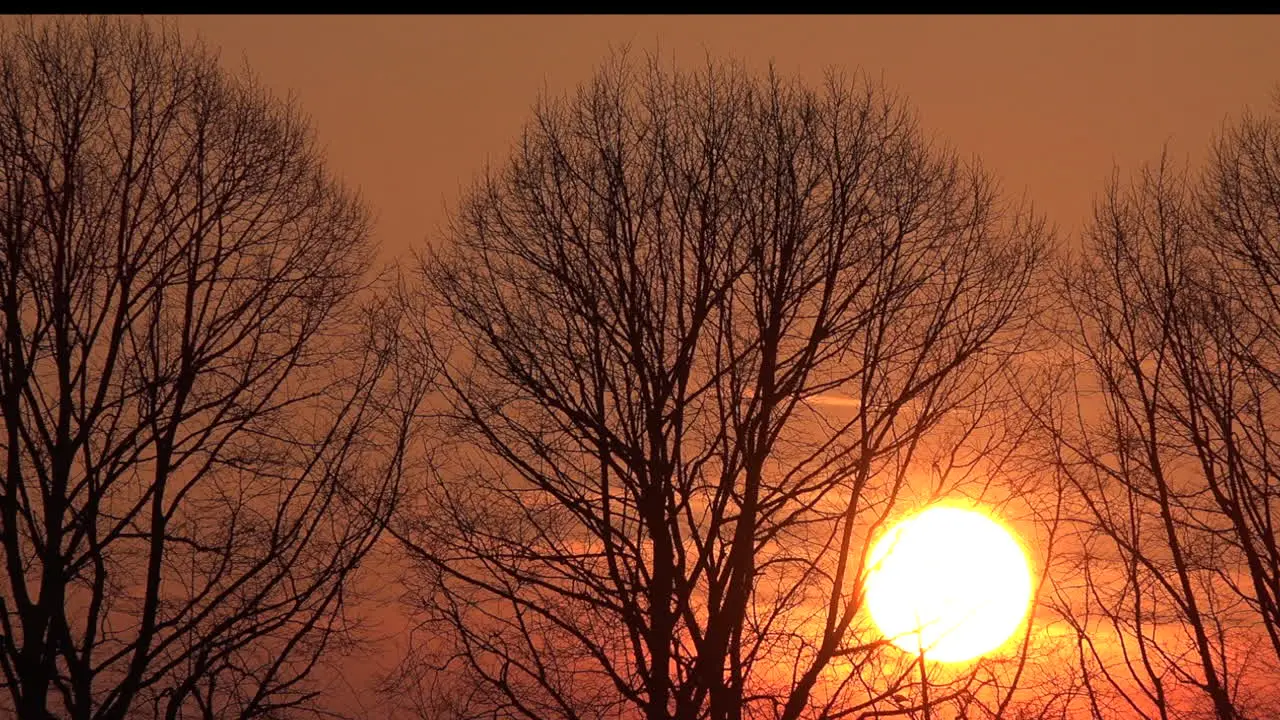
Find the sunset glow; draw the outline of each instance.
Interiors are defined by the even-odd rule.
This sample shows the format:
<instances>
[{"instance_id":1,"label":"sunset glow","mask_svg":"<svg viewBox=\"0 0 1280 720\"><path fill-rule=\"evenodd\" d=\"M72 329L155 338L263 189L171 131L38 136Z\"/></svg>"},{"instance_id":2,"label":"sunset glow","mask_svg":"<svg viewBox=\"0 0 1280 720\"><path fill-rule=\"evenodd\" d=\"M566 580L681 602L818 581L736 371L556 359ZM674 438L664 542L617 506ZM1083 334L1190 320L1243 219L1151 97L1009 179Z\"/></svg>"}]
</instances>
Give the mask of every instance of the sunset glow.
<instances>
[{"instance_id":1,"label":"sunset glow","mask_svg":"<svg viewBox=\"0 0 1280 720\"><path fill-rule=\"evenodd\" d=\"M923 648L927 660L958 662L982 656L1001 646L1021 623L1028 610L1032 587L1027 558L1020 543L1004 526L980 511L948 506L934 506L901 521L877 542L868 560L867 603L874 623L895 645L915 655Z\"/></svg>"}]
</instances>

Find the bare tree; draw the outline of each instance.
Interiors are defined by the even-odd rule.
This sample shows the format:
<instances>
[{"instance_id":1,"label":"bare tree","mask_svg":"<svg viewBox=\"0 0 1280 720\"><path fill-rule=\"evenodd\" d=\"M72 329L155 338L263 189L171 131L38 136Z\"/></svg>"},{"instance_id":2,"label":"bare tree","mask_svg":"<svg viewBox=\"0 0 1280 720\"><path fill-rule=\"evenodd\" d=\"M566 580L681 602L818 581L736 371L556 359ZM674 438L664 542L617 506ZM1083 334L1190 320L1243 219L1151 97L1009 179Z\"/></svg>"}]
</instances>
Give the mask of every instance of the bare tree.
<instances>
[{"instance_id":1,"label":"bare tree","mask_svg":"<svg viewBox=\"0 0 1280 720\"><path fill-rule=\"evenodd\" d=\"M1254 718L1279 713L1273 680L1280 672L1280 629L1276 602L1280 570L1274 515L1280 508L1275 469L1280 331L1280 118L1248 116L1223 132L1202 175L1177 169L1167 160L1141 173L1130 188L1110 187L1090 228L1088 256L1067 276L1066 294L1078 323L1070 332L1079 362L1076 394L1080 406L1056 432L1059 464L1078 491L1081 584L1072 592L1059 593L1062 609L1080 636L1079 661L1091 679L1094 716Z\"/></svg>"},{"instance_id":2,"label":"bare tree","mask_svg":"<svg viewBox=\"0 0 1280 720\"><path fill-rule=\"evenodd\" d=\"M390 308L355 304L370 262L367 210L325 171L305 118L258 87L251 77L227 75L212 55L162 27L114 20L62 20L44 24L21 22L0 40L0 304L4 337L0 347L1 450L5 464L0 502L3 586L0 596L0 669L10 708L23 718L257 717L316 707L315 668L351 627L344 603L353 573L374 542L396 498L409 415L388 380L413 386L415 377L395 377L395 318Z\"/></svg>"},{"instance_id":3,"label":"bare tree","mask_svg":"<svg viewBox=\"0 0 1280 720\"><path fill-rule=\"evenodd\" d=\"M396 531L419 566L414 599L423 635L410 676L430 675L451 697L429 711L462 717L591 718L748 718L928 717L935 707L996 715L1020 672L1021 653L955 670L900 652L869 627L862 603L868 541L888 519L929 498L961 494L1015 511L1000 470L1016 443L1002 418L1011 399L1006 375L1025 339L1046 232L1030 212L1001 200L990 175L924 138L903 102L874 84L830 75L822 89L713 62L696 74L635 65L620 56L573 97L540 103L507 164L486 174L464 197L441 248L420 263L425 287L407 299L424 340L437 343L454 464L427 485L430 513L404 518Z\"/></svg>"}]
</instances>

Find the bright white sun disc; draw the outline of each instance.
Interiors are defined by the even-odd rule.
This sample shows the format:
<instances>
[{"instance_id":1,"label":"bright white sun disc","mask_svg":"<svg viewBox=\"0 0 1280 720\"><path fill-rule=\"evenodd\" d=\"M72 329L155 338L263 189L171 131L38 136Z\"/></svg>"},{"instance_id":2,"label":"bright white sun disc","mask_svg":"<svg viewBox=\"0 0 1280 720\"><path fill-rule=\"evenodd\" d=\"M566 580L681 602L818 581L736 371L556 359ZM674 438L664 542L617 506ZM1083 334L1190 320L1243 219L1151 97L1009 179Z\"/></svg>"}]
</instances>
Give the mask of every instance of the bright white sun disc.
<instances>
[{"instance_id":1,"label":"bright white sun disc","mask_svg":"<svg viewBox=\"0 0 1280 720\"><path fill-rule=\"evenodd\" d=\"M870 555L866 583L866 601L872 619L883 634L901 649L917 655L923 647L925 659L947 662L964 661L984 655L1001 646L1018 627L1028 612L1032 589L1028 560L1020 543L1003 525L977 510L941 505L926 509L898 523L876 543Z\"/></svg>"}]
</instances>

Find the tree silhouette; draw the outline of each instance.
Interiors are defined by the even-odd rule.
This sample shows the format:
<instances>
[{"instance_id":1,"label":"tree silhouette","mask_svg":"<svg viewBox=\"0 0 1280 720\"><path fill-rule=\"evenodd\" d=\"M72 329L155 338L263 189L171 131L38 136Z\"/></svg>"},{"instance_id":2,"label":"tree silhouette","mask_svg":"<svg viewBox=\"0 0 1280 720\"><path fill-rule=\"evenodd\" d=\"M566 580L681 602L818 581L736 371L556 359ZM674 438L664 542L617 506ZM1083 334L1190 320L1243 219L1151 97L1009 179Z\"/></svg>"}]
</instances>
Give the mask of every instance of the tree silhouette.
<instances>
[{"instance_id":1,"label":"tree silhouette","mask_svg":"<svg viewBox=\"0 0 1280 720\"><path fill-rule=\"evenodd\" d=\"M417 565L413 598L424 635L405 676L435 683L421 710L429 716L557 718L820 718L929 715L937 708L1002 707L1021 670L1021 654L927 677L924 661L899 652L868 626L862 603L868 540L889 520L923 499L966 492L988 502L1008 502L996 478L1017 441L1003 411L1013 401L1008 374L1025 340L1048 234L1027 209L1002 201L989 174L926 139L902 101L874 84L831 75L820 89L718 63L688 74L618 57L574 96L540 103L507 164L486 173L464 197L439 248L420 262L422 286L404 298L421 347L431 342L440 356L445 425L454 462L424 485L424 512L402 517L395 530Z\"/></svg>"},{"instance_id":2,"label":"tree silhouette","mask_svg":"<svg viewBox=\"0 0 1280 720\"><path fill-rule=\"evenodd\" d=\"M1223 131L1202 174L1178 168L1167 159L1138 175L1130 187L1110 186L1088 231L1087 256L1067 273L1064 293L1078 321L1063 335L1076 354L1075 380L1080 411L1062 414L1055 435L1059 467L1076 488L1082 581L1075 593L1059 593L1063 613L1080 635L1079 660L1095 716L1255 718L1280 713L1272 682L1280 671L1280 627L1277 612L1280 566L1274 515L1280 508L1275 472L1280 334L1280 244L1280 117L1249 115Z\"/></svg>"},{"instance_id":3,"label":"tree silhouette","mask_svg":"<svg viewBox=\"0 0 1280 720\"><path fill-rule=\"evenodd\" d=\"M395 502L409 418L386 383L412 388L415 376L395 376L395 317L388 306L356 305L370 258L367 210L325 171L305 118L258 87L251 77L224 74L213 56L155 25L112 20L59 20L48 23L22 22L4 34L0 53L0 307L4 337L0 347L0 447L5 465L0 496L0 544L4 565L0 604L0 669L8 705L20 718L279 717L285 710L317 708L313 671L350 627L343 607L352 574L371 547Z\"/></svg>"}]
</instances>

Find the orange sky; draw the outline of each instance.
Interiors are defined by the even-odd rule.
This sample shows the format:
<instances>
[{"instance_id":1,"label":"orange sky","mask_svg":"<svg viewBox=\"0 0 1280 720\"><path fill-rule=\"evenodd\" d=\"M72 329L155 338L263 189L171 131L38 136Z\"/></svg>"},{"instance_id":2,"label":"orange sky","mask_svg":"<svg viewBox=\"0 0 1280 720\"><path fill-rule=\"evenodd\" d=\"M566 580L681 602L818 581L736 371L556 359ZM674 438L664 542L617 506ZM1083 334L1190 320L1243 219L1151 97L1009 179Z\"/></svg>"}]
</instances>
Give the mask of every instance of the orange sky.
<instances>
[{"instance_id":1,"label":"orange sky","mask_svg":"<svg viewBox=\"0 0 1280 720\"><path fill-rule=\"evenodd\" d=\"M1167 140L1176 159L1199 159L1217 126L1246 107L1266 108L1280 81L1280 16L933 17L917 16L614 16L324 16L181 16L173 19L184 32L197 33L217 48L230 66L246 60L273 91L293 94L313 119L334 171L361 190L378 218L376 236L390 259L432 236L460 191L488 161L502 162L542 88L560 94L587 79L612 46L631 43L636 50L658 50L682 63L697 64L708 54L737 58L759 68L772 59L782 71L816 79L827 66L867 70L908 96L927 128L966 154L978 154L1014 194L1025 192L1066 234L1075 234L1116 163L1125 171L1156 157ZM376 653L353 664L345 681L360 687L369 673L391 669L398 656ZM396 623L383 618L379 631L394 634Z\"/></svg>"},{"instance_id":2,"label":"orange sky","mask_svg":"<svg viewBox=\"0 0 1280 720\"><path fill-rule=\"evenodd\" d=\"M630 42L638 50L658 49L682 63L698 63L707 53L738 58L760 68L772 58L781 70L816 78L826 66L867 69L907 95L922 115L925 127L967 153L978 153L1014 193L1026 192L1060 229L1074 233L1115 163L1126 169L1157 156L1164 141L1171 141L1175 158L1198 158L1221 121L1248 106L1263 109L1280 81L1280 16L759 16L184 16L175 19L182 31L199 33L235 65L246 59L270 88L282 94L292 91L315 122L333 169L362 191L378 217L377 238L391 257L431 236L460 190L488 160L502 160L542 87L560 93L586 79L612 46Z\"/></svg>"}]
</instances>

